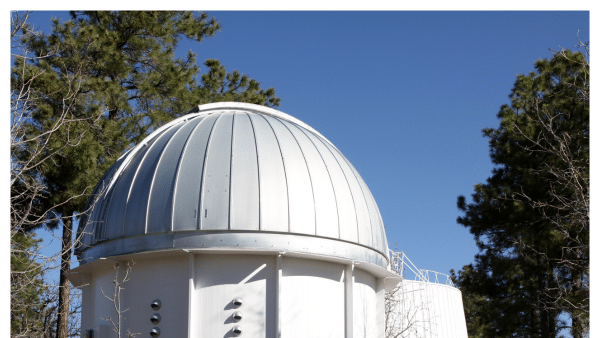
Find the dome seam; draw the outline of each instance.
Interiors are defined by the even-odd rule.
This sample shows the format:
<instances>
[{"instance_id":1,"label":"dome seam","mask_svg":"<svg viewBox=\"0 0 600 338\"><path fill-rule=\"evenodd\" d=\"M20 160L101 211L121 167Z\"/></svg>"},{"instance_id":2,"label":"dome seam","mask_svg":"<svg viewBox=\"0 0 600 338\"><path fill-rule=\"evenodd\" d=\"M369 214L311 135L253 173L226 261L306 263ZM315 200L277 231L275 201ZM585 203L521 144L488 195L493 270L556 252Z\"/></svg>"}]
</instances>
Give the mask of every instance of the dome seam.
<instances>
[{"instance_id":1,"label":"dome seam","mask_svg":"<svg viewBox=\"0 0 600 338\"><path fill-rule=\"evenodd\" d=\"M123 211L121 217L116 221L121 224L117 227L113 227L114 230L117 237L124 237L124 229L127 212L129 205L129 198L142 163L143 163L151 148L155 145L155 141L161 136L164 129L160 129L162 130L154 136L152 139L145 143L142 143L143 145L137 152L133 153L126 164L122 163L123 170L117 173L119 174L118 179L113 187L113 191L116 193L117 189L121 183L124 184L127 189L127 196L123 204ZM137 156L141 156L140 161L135 168L131 168L135 171L130 182L125 182L123 178L127 167L131 162L135 160ZM109 213L106 220L110 220L110 216L115 209L111 207L115 202L113 193L109 207ZM106 236L106 233L102 234Z\"/></svg>"},{"instance_id":2,"label":"dome seam","mask_svg":"<svg viewBox=\"0 0 600 338\"><path fill-rule=\"evenodd\" d=\"M186 153L189 143L193 136L206 120L207 116L197 116L196 118L201 119L197 124L192 130L188 136L182 148L181 154L180 154L176 168L175 179L175 183L173 189L173 200L171 206L171 223L170 228L171 226L172 231L175 231L175 212L176 200L178 189L181 170L181 166L184 156L185 158Z\"/></svg>"},{"instance_id":3,"label":"dome seam","mask_svg":"<svg viewBox=\"0 0 600 338\"><path fill-rule=\"evenodd\" d=\"M258 230L261 231L262 229L261 218L262 214L261 209L261 191L260 186L261 188L260 175L260 170L258 150L258 146L256 138L256 133L255 129L254 124L250 116L247 112L243 112L247 117L249 121L250 125L252 129L252 136L254 139L254 144L256 157L257 177L258 185L257 183L258 190L257 188L258 194L258 205L259 203L258 212Z\"/></svg>"},{"instance_id":4,"label":"dome seam","mask_svg":"<svg viewBox=\"0 0 600 338\"><path fill-rule=\"evenodd\" d=\"M215 120L211 128L206 145L206 149L205 149L203 165L201 177L201 181L200 185L199 194L197 220L196 230L202 230L202 226L203 224L202 219L204 204L205 202L203 198L204 189L206 181L206 170L208 161L208 157L210 149L211 143L212 145L213 134L215 127L224 114L219 114Z\"/></svg>"},{"instance_id":5,"label":"dome seam","mask_svg":"<svg viewBox=\"0 0 600 338\"><path fill-rule=\"evenodd\" d=\"M333 192L336 209L337 222L338 234L338 238L341 239L341 229L339 213L339 208L337 198L337 196L331 175L330 171L324 158L320 151L311 138L304 132L303 128L299 128L296 124L294 127L304 134L309 141L313 146L319 155L327 172L329 179L329 183L331 184L331 188ZM309 132L311 131L306 130ZM316 219L316 212L315 217ZM316 209L316 204L315 207Z\"/></svg>"},{"instance_id":6,"label":"dome seam","mask_svg":"<svg viewBox=\"0 0 600 338\"><path fill-rule=\"evenodd\" d=\"M234 158L233 156L234 136L235 120L237 113L234 111L232 114L231 136L230 145L230 155L229 153L230 158L229 173L228 179L229 183L228 187L228 191L229 197L228 195L229 204L228 202L227 221L227 229L231 231L231 216L232 194L231 190L232 186L232 171Z\"/></svg>"},{"instance_id":7,"label":"dome seam","mask_svg":"<svg viewBox=\"0 0 600 338\"><path fill-rule=\"evenodd\" d=\"M157 173L159 169L167 149L171 143L175 138L177 134L183 130L183 125L181 125L171 136L169 140L167 141L160 154L159 159L153 173L152 178L151 184L149 190L148 200L146 204L145 228L144 233L148 233L148 225L150 208L150 204L152 200L153 194L154 185L156 178ZM176 127L174 125L172 128Z\"/></svg>"},{"instance_id":8,"label":"dome seam","mask_svg":"<svg viewBox=\"0 0 600 338\"><path fill-rule=\"evenodd\" d=\"M270 122L265 117L260 114L255 114L257 115L264 119L267 124L270 128L277 142L278 147L281 159L284 174L284 178L286 183L287 208L287 232L291 234L290 223L290 209L289 186L286 167L285 164L285 159L282 151L280 142L274 129ZM260 191L260 186L259 189Z\"/></svg>"},{"instance_id":9,"label":"dome seam","mask_svg":"<svg viewBox=\"0 0 600 338\"><path fill-rule=\"evenodd\" d=\"M347 164L356 179L366 205L371 233L371 246L374 247L374 236L373 225L371 221L371 211L369 207L369 203L366 196L363 188L363 184L361 184L362 179L358 174L357 176L357 171L352 165L346 157L340 152L340 155L342 158Z\"/></svg>"},{"instance_id":10,"label":"dome seam","mask_svg":"<svg viewBox=\"0 0 600 338\"><path fill-rule=\"evenodd\" d=\"M121 232L121 236L124 237L126 232L125 229L127 217L131 204L130 202L131 194L136 184L137 179L139 178L140 172L144 166L149 155L154 148L163 137L168 137L168 132L174 125L172 127L166 128L159 134L155 137L152 143L146 151L142 159L136 169L136 173L131 181L127 197L126 204ZM147 222L144 222L144 233L147 234ZM162 149L158 150L160 155L164 150L164 145ZM170 141L170 137L165 144L166 145ZM150 193L147 198L150 199ZM157 170L154 168L154 172ZM154 176L154 173L151 174Z\"/></svg>"},{"instance_id":11,"label":"dome seam","mask_svg":"<svg viewBox=\"0 0 600 338\"><path fill-rule=\"evenodd\" d=\"M314 218L314 234L317 235L317 211L314 193L314 189L312 177L310 171L306 157L303 150L302 151L302 147L293 133L286 124L279 119L280 118L275 118L278 122L282 124L288 131L292 137L295 141L299 149L305 164L308 175L310 181L312 197L313 202Z\"/></svg>"}]
</instances>

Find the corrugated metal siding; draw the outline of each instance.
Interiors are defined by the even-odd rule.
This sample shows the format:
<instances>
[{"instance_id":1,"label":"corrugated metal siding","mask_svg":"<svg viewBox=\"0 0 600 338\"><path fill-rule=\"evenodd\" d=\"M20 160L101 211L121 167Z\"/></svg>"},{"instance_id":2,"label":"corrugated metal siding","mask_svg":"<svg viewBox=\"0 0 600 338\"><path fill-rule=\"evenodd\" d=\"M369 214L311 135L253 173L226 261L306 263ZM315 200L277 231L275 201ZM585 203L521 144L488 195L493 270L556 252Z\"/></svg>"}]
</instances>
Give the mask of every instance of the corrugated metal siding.
<instances>
[{"instance_id":1,"label":"corrugated metal siding","mask_svg":"<svg viewBox=\"0 0 600 338\"><path fill-rule=\"evenodd\" d=\"M95 235L84 235L84 245L94 245L96 239L105 240L156 232L195 230L244 230L300 233L356 242L387 254L387 244L381 216L371 192L354 167L332 144L311 128L292 118L286 119L283 113L269 114L249 109L244 105L237 109L231 108L193 114L164 126L112 167L97 186L113 184L86 220L87 231Z\"/></svg>"}]
</instances>

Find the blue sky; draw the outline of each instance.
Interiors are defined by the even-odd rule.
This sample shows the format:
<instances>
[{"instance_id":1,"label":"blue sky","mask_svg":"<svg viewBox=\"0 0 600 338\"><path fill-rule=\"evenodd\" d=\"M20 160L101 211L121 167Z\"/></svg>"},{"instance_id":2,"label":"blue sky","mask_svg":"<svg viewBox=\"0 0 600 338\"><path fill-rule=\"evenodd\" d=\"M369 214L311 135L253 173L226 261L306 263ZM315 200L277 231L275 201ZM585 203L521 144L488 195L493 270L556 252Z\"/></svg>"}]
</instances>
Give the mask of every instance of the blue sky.
<instances>
[{"instance_id":1,"label":"blue sky","mask_svg":"<svg viewBox=\"0 0 600 338\"><path fill-rule=\"evenodd\" d=\"M225 12L209 11L223 26L222 31L201 44L182 41L177 52L182 56L190 50L196 53L200 64L207 59L219 59L229 72L235 69L259 81L263 87L274 87L281 100L280 110L301 119L332 141L356 167L376 199L385 224L390 248L397 244L419 268L448 273L472 262L477 251L473 236L455 221L461 214L456 207L457 195L471 196L474 184L485 182L492 169L487 140L482 137L482 128L499 126L496 115L501 105L509 102L508 96L517 75L532 71L535 60L552 57L551 49L570 48L577 43L577 32L582 41L589 41L589 13L568 11L552 12L416 12L412 11L360 12ZM49 30L51 17L69 18L66 12L37 12L30 18L43 30Z\"/></svg>"}]
</instances>

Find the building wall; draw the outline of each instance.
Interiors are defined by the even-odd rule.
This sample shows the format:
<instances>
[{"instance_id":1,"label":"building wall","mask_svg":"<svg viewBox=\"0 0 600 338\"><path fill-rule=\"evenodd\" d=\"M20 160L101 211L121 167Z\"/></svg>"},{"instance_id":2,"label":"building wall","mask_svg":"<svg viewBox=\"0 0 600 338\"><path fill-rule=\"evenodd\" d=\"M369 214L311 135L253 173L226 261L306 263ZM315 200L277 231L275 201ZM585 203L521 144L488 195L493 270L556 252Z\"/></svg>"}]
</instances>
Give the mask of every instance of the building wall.
<instances>
[{"instance_id":1,"label":"building wall","mask_svg":"<svg viewBox=\"0 0 600 338\"><path fill-rule=\"evenodd\" d=\"M149 260L136 260L132 268L130 281L125 284L123 303L128 310L124 314L125 320L125 329L131 329L133 333L141 333L141 337L148 336L151 329L157 326L161 331L161 337L187 337L189 295L188 288L188 273L189 265L186 257L172 257ZM156 325L151 323L150 318L155 312L161 315L161 321ZM161 308L157 311L152 310L151 303L158 298L161 302Z\"/></svg>"},{"instance_id":2,"label":"building wall","mask_svg":"<svg viewBox=\"0 0 600 338\"><path fill-rule=\"evenodd\" d=\"M395 327L387 328L396 332L404 332L398 337L407 338L427 338L431 337L468 338L461 293L457 288L443 284L404 280L401 284L394 296L396 301L391 320L395 322Z\"/></svg>"},{"instance_id":3,"label":"building wall","mask_svg":"<svg viewBox=\"0 0 600 338\"><path fill-rule=\"evenodd\" d=\"M82 313L81 317L82 335L83 336L85 330L93 329L96 333L100 330L100 326L106 326L102 328L106 330L108 322L104 322L100 317L106 318L109 313L110 302L102 295L102 290L106 290L106 294L110 295L111 290L107 287L109 287L115 272L111 266L106 266L97 270L84 281L86 285L82 287Z\"/></svg>"},{"instance_id":4,"label":"building wall","mask_svg":"<svg viewBox=\"0 0 600 338\"><path fill-rule=\"evenodd\" d=\"M303 338L308 337L343 338L345 334L345 293L344 266L339 264L305 259L283 257L282 261L281 302L280 308L282 337L294 337Z\"/></svg>"},{"instance_id":5,"label":"building wall","mask_svg":"<svg viewBox=\"0 0 600 338\"><path fill-rule=\"evenodd\" d=\"M377 303L377 280L375 277L368 273L359 269L355 269L354 274L353 301L354 305L353 318L353 327L354 334L353 338L362 338L377 337L378 332L377 327L377 316L378 312L376 307Z\"/></svg>"},{"instance_id":6,"label":"building wall","mask_svg":"<svg viewBox=\"0 0 600 338\"><path fill-rule=\"evenodd\" d=\"M155 259L136 259L131 271L130 280L123 285L121 304L122 332L140 333L142 337L149 337L150 330L157 326L161 332L160 337L235 337L232 330L237 326L242 328L242 337L265 338L304 338L308 337L331 338L383 338L383 282L368 272L341 264L316 260L273 255L245 254L183 254ZM87 329L94 328L96 338L116 338L108 318L118 321L114 305L105 295L112 297L115 277L121 282L126 268L126 261L122 261L118 273L113 267L113 261L89 275L89 285L83 286L82 337ZM155 313L160 313L161 321L158 325L151 324L150 317ZM155 312L150 305L157 298L163 305ZM242 305L236 308L231 301L236 298L242 298ZM242 320L234 320L233 314L238 311L242 313Z\"/></svg>"},{"instance_id":7,"label":"building wall","mask_svg":"<svg viewBox=\"0 0 600 338\"><path fill-rule=\"evenodd\" d=\"M191 337L234 337L232 330L236 325L242 328L242 336L251 338L266 337L275 337L276 324L275 305L276 298L275 287L275 273L276 257L264 255L235 255L227 254L221 255L207 254L195 255L195 279L194 292L192 296L192 316ZM233 314L239 310L243 316L241 320L236 322L233 318ZM242 298L242 305L238 307L234 306L232 302L237 297Z\"/></svg>"},{"instance_id":8,"label":"building wall","mask_svg":"<svg viewBox=\"0 0 600 338\"><path fill-rule=\"evenodd\" d=\"M128 330L132 333L139 333L141 337L148 336L152 327L160 327L162 337L166 336L183 337L187 336L188 291L188 261L185 256L176 257L147 260L135 260L129 276L129 280L122 285L121 298L121 324L122 336L126 336ZM119 262L119 269L114 269L114 263L92 272L89 285L82 287L82 337L90 327L95 330L95 337L110 338L117 336L111 321L118 323L119 315L115 308L115 303L106 297L114 298L115 287L114 280L122 281L125 275L127 262ZM159 313L162 319L158 325L151 324L150 317L155 313ZM162 306L157 312L151 308L151 302L156 299L160 299Z\"/></svg>"}]
</instances>

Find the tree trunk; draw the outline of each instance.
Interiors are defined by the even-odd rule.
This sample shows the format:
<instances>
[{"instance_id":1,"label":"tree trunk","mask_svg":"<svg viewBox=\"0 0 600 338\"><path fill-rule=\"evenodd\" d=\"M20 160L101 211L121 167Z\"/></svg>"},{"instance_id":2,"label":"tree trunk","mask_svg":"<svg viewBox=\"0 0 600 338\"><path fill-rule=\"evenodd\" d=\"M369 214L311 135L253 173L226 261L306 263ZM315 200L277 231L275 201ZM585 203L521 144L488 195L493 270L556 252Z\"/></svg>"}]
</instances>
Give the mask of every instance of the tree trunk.
<instances>
[{"instance_id":1,"label":"tree trunk","mask_svg":"<svg viewBox=\"0 0 600 338\"><path fill-rule=\"evenodd\" d=\"M548 288L548 277L547 270L541 268L538 274L538 290L540 290L540 294L538 295L537 304L540 308L540 315L541 337L544 338L551 338L550 333L551 329L549 327L549 315L548 310L545 305L545 292ZM537 259L538 266L542 267L546 266L544 261L541 257Z\"/></svg>"},{"instance_id":2,"label":"tree trunk","mask_svg":"<svg viewBox=\"0 0 600 338\"><path fill-rule=\"evenodd\" d=\"M57 331L57 338L68 338L68 325L70 302L70 283L65 274L70 270L70 263L72 248L71 237L72 239L72 218L64 219L62 241L62 250L60 270L59 295L58 304Z\"/></svg>"},{"instance_id":3,"label":"tree trunk","mask_svg":"<svg viewBox=\"0 0 600 338\"><path fill-rule=\"evenodd\" d=\"M583 338L583 335L582 324L578 318L571 312L572 323L571 334L573 338Z\"/></svg>"},{"instance_id":4,"label":"tree trunk","mask_svg":"<svg viewBox=\"0 0 600 338\"><path fill-rule=\"evenodd\" d=\"M572 280L571 282L573 290L572 289L573 298L575 299L574 304L581 304L581 298L583 279L582 275L579 270L572 271ZM576 309L571 309L570 313L572 321L571 330L571 334L573 338L583 338L584 334L583 323L578 316L582 313Z\"/></svg>"}]
</instances>

